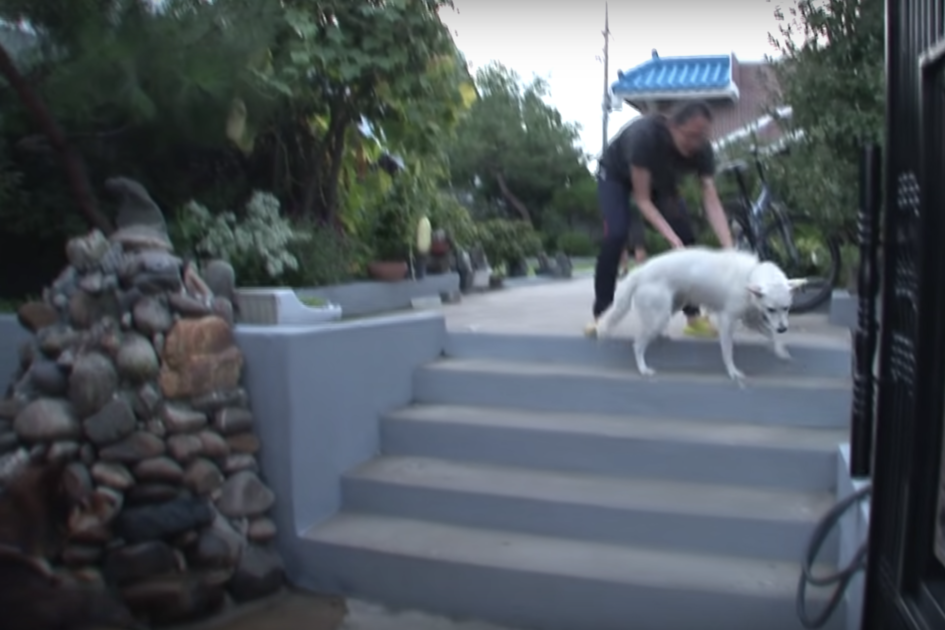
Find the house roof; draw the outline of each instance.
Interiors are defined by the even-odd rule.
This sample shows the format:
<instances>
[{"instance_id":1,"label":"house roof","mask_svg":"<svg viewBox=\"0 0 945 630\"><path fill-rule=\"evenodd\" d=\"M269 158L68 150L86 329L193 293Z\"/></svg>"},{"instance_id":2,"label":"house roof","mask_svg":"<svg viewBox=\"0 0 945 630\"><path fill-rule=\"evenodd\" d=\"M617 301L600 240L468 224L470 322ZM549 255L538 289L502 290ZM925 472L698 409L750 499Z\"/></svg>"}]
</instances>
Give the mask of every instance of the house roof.
<instances>
[{"instance_id":1,"label":"house roof","mask_svg":"<svg viewBox=\"0 0 945 630\"><path fill-rule=\"evenodd\" d=\"M716 55L681 57L661 57L654 49L651 59L627 71L618 72L618 80L612 84L611 89L614 94L627 100L645 98L668 98L685 93L694 94L716 94L729 93L736 98L738 94L738 88L733 79L733 61L731 55Z\"/></svg>"},{"instance_id":2,"label":"house roof","mask_svg":"<svg viewBox=\"0 0 945 630\"><path fill-rule=\"evenodd\" d=\"M769 62L740 61L733 56L732 78L739 90L738 100L727 104L720 104L714 108L713 132L716 139L720 139L753 123L766 114L771 107L779 105L777 98L778 87L776 77Z\"/></svg>"}]
</instances>

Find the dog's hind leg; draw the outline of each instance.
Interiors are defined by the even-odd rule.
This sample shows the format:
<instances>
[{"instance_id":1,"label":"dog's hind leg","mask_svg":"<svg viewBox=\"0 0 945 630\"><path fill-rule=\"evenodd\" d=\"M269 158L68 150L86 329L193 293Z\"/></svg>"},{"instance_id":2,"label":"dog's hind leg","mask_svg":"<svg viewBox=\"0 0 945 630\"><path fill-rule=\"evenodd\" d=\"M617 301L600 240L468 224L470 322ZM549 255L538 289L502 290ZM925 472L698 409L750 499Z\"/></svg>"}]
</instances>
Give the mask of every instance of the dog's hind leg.
<instances>
[{"instance_id":1,"label":"dog's hind leg","mask_svg":"<svg viewBox=\"0 0 945 630\"><path fill-rule=\"evenodd\" d=\"M634 339L634 354L639 373L644 376L653 376L656 372L646 364L645 354L648 347L666 328L672 316L672 296L659 289L649 290L645 287L641 287L638 291L634 301L634 310L638 314L639 330Z\"/></svg>"},{"instance_id":2,"label":"dog's hind leg","mask_svg":"<svg viewBox=\"0 0 945 630\"><path fill-rule=\"evenodd\" d=\"M729 377L735 381L740 385L743 385L744 375L735 365L733 356L734 338L734 330L736 322L731 316L721 312L718 317L718 322L719 338L723 362Z\"/></svg>"}]
</instances>

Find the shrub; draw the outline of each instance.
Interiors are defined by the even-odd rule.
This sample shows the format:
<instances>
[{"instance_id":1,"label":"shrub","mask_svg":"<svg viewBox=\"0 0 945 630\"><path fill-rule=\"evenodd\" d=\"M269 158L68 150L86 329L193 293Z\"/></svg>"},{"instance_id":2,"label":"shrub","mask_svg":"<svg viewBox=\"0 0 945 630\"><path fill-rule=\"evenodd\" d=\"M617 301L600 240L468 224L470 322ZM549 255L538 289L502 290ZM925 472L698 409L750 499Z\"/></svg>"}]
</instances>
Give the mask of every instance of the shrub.
<instances>
[{"instance_id":1,"label":"shrub","mask_svg":"<svg viewBox=\"0 0 945 630\"><path fill-rule=\"evenodd\" d=\"M397 176L376 207L369 210L370 214L367 219L368 236L374 259L380 261L402 262L408 260L415 239L418 220L425 205L417 180L406 173Z\"/></svg>"},{"instance_id":2,"label":"shrub","mask_svg":"<svg viewBox=\"0 0 945 630\"><path fill-rule=\"evenodd\" d=\"M363 243L329 226L309 224L296 225L296 231L311 235L306 240L293 242L289 248L290 253L297 259L299 264L297 269L287 272L284 277L286 283L294 287L315 287L342 283L363 276L365 266L370 256L369 248Z\"/></svg>"},{"instance_id":3,"label":"shrub","mask_svg":"<svg viewBox=\"0 0 945 630\"><path fill-rule=\"evenodd\" d=\"M504 219L489 219L478 224L479 239L484 252L492 265L496 266L513 264L525 258L537 255L541 252L542 246L540 235L531 225L523 221Z\"/></svg>"},{"instance_id":4,"label":"shrub","mask_svg":"<svg viewBox=\"0 0 945 630\"><path fill-rule=\"evenodd\" d=\"M450 193L441 191L437 193L429 209L428 217L434 230L444 229L457 248L468 249L478 242L479 238L477 226L468 209L464 206Z\"/></svg>"},{"instance_id":5,"label":"shrub","mask_svg":"<svg viewBox=\"0 0 945 630\"><path fill-rule=\"evenodd\" d=\"M279 200L269 193L255 191L247 204L242 217L229 210L214 215L204 205L192 200L180 210L171 228L172 238L180 250L200 258L220 258L232 264L241 283L247 285L272 283L281 279L285 273L299 269L299 261L289 250L289 245L312 238L309 233L296 231L290 222L279 214Z\"/></svg>"},{"instance_id":6,"label":"shrub","mask_svg":"<svg viewBox=\"0 0 945 630\"><path fill-rule=\"evenodd\" d=\"M556 243L557 249L569 256L584 257L594 256L597 252L597 248L593 239L585 232L573 230L562 233L558 237Z\"/></svg>"}]
</instances>

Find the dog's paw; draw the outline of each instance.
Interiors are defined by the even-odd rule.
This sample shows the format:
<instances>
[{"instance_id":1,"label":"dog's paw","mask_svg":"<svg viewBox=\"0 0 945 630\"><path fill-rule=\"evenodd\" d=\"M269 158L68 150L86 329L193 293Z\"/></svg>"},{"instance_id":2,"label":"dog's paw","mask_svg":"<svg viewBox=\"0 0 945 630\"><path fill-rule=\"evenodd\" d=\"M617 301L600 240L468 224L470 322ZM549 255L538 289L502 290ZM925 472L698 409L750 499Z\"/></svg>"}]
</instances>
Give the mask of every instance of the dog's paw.
<instances>
[{"instance_id":1,"label":"dog's paw","mask_svg":"<svg viewBox=\"0 0 945 630\"><path fill-rule=\"evenodd\" d=\"M734 381L741 386L744 386L745 375L741 371L736 368L732 368L728 370L728 376Z\"/></svg>"},{"instance_id":2,"label":"dog's paw","mask_svg":"<svg viewBox=\"0 0 945 630\"><path fill-rule=\"evenodd\" d=\"M643 367L638 369L641 376L646 377L652 377L656 375L656 371L649 367Z\"/></svg>"},{"instance_id":3,"label":"dog's paw","mask_svg":"<svg viewBox=\"0 0 945 630\"><path fill-rule=\"evenodd\" d=\"M787 348L781 345L777 345L773 347L773 351L776 357L784 361L791 361L793 357L787 349Z\"/></svg>"}]
</instances>

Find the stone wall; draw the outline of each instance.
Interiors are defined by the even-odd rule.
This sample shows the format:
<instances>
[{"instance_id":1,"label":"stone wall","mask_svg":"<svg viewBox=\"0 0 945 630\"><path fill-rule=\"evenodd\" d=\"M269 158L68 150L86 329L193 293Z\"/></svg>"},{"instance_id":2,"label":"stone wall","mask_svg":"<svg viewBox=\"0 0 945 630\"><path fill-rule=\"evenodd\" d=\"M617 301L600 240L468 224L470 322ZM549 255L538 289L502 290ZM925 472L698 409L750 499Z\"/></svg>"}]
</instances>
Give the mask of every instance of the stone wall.
<instances>
[{"instance_id":1,"label":"stone wall","mask_svg":"<svg viewBox=\"0 0 945 630\"><path fill-rule=\"evenodd\" d=\"M271 543L277 532L268 514L277 498L260 477L257 455L260 445L247 393L240 387L244 358L233 335L232 286L214 286L175 256L161 230L124 226L107 239L98 232L70 241L67 250L71 264L39 300L21 307L18 320L33 334L17 349L17 372L0 405L0 485L30 459L69 459L63 481L72 504L65 543L50 561L64 578L112 587L138 616L153 623L177 622L212 613L230 599L239 602L261 597L282 588L282 562Z\"/></svg>"}]
</instances>

